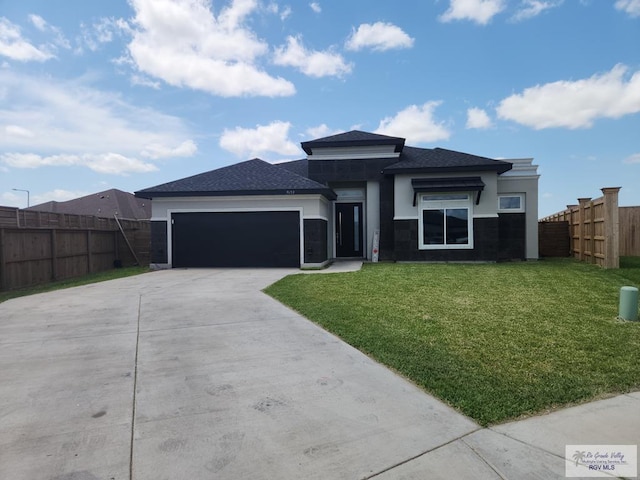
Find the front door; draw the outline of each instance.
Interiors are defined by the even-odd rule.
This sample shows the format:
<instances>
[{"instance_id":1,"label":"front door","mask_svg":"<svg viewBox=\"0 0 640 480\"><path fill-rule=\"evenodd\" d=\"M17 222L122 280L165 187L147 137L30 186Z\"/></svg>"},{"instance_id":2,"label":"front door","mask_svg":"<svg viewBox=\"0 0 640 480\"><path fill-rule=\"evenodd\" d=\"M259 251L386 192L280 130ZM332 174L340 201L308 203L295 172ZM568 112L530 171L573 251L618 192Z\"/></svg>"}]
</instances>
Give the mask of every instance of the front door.
<instances>
[{"instance_id":1,"label":"front door","mask_svg":"<svg viewBox=\"0 0 640 480\"><path fill-rule=\"evenodd\" d=\"M336 237L336 257L363 257L363 204L361 203L339 203L335 204L335 219L336 223L335 227Z\"/></svg>"}]
</instances>

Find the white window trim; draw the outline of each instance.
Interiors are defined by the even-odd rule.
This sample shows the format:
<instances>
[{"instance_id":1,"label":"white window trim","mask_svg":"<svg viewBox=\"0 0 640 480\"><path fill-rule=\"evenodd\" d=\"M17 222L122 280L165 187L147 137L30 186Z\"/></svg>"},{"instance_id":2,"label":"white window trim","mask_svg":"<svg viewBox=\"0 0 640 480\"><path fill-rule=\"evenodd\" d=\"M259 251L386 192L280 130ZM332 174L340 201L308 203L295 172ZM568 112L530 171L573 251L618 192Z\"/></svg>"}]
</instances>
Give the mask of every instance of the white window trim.
<instances>
[{"instance_id":1,"label":"white window trim","mask_svg":"<svg viewBox=\"0 0 640 480\"><path fill-rule=\"evenodd\" d=\"M498 203L497 208L499 213L525 213L525 193L503 193L498 195L497 202ZM500 199L506 197L518 197L520 200L520 208L510 208L504 209L500 208Z\"/></svg>"},{"instance_id":2,"label":"white window trim","mask_svg":"<svg viewBox=\"0 0 640 480\"><path fill-rule=\"evenodd\" d=\"M448 200L428 201L429 194L421 194L418 209L418 250L466 250L474 248L473 219L473 195L467 192L455 192L455 194L467 194L467 200ZM469 243L465 244L424 244L423 231L423 210L447 209L451 208L466 208L468 212L467 218L468 222Z\"/></svg>"}]
</instances>

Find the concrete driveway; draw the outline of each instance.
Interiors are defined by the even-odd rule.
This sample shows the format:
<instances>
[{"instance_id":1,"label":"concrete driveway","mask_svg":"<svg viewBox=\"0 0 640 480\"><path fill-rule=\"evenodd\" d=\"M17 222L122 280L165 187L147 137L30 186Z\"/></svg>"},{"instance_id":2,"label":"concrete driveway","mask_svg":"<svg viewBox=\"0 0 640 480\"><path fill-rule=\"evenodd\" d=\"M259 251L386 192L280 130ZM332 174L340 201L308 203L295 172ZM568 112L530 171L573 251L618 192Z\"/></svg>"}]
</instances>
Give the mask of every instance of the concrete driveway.
<instances>
[{"instance_id":1,"label":"concrete driveway","mask_svg":"<svg viewBox=\"0 0 640 480\"><path fill-rule=\"evenodd\" d=\"M237 270L170 270L12 300L0 305L0 479L25 480L299 479L544 478L562 478L564 460L534 442L543 437L544 425L484 429L259 291L293 270ZM508 435L525 437L536 432L529 445ZM639 397L630 400L628 411L635 411Z\"/></svg>"},{"instance_id":2,"label":"concrete driveway","mask_svg":"<svg viewBox=\"0 0 640 480\"><path fill-rule=\"evenodd\" d=\"M477 429L475 424L259 291L292 270L238 270L171 270L17 299L1 304L0 395L2 399L0 439L0 478L73 480L114 479L289 479L366 478Z\"/></svg>"}]
</instances>

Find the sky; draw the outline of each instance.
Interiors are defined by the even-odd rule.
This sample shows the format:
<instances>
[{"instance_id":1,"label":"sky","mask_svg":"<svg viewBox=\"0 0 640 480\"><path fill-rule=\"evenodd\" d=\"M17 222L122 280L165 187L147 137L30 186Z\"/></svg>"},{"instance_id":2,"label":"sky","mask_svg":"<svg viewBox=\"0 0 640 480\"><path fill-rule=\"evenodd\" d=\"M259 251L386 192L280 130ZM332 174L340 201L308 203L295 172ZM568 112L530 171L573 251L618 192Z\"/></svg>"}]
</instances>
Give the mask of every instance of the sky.
<instances>
[{"instance_id":1,"label":"sky","mask_svg":"<svg viewBox=\"0 0 640 480\"><path fill-rule=\"evenodd\" d=\"M52 200L63 201L113 188L131 192L257 157L273 163L305 157L299 143L354 129L406 138L406 145L428 148L439 147L497 159L533 158L539 173L539 218L561 210L581 197L600 197L602 187L621 187L619 205L640 205L640 0L317 0L0 0L0 205L24 208Z\"/></svg>"}]
</instances>

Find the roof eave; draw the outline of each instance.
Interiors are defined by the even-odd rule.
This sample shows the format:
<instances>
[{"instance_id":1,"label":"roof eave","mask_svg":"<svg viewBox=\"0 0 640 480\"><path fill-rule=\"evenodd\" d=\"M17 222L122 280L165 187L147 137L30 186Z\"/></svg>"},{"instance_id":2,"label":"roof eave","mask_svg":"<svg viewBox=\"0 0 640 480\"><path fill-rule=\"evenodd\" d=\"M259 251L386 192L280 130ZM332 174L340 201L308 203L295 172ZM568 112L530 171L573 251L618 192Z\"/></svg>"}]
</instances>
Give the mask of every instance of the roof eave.
<instances>
[{"instance_id":1,"label":"roof eave","mask_svg":"<svg viewBox=\"0 0 640 480\"><path fill-rule=\"evenodd\" d=\"M383 169L383 174L396 174L405 173L409 174L418 173L445 173L450 172L454 173L459 172L488 171L494 171L498 174L501 174L511 169L512 165L504 161L503 164L497 165L470 165L458 166L436 167L410 167L406 168L402 167L396 167L390 166Z\"/></svg>"},{"instance_id":2,"label":"roof eave","mask_svg":"<svg viewBox=\"0 0 640 480\"><path fill-rule=\"evenodd\" d=\"M402 151L405 143L404 139L400 138L390 137L389 139L379 140L371 139L373 140L361 140L339 141L326 141L322 142L312 141L302 142L301 147L308 155L312 155L312 148L319 148L352 147L381 146L391 145L395 146L394 152L398 153Z\"/></svg>"},{"instance_id":3,"label":"roof eave","mask_svg":"<svg viewBox=\"0 0 640 480\"><path fill-rule=\"evenodd\" d=\"M330 200L334 200L338 197L333 190L326 188L318 188L316 189L286 189L264 190L243 190L221 191L176 191L178 192L166 191L151 192L143 191L135 192L136 197L153 200L153 198L192 197L208 197L231 196L253 196L276 195L321 195Z\"/></svg>"}]
</instances>

